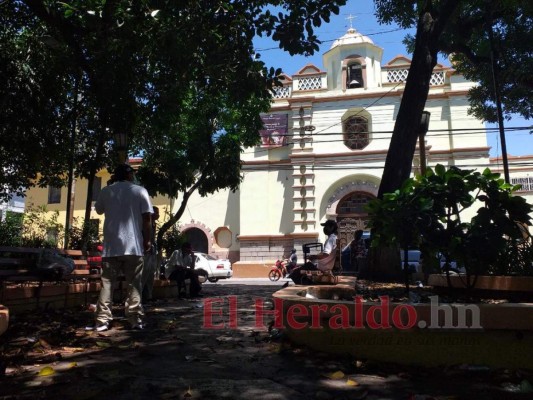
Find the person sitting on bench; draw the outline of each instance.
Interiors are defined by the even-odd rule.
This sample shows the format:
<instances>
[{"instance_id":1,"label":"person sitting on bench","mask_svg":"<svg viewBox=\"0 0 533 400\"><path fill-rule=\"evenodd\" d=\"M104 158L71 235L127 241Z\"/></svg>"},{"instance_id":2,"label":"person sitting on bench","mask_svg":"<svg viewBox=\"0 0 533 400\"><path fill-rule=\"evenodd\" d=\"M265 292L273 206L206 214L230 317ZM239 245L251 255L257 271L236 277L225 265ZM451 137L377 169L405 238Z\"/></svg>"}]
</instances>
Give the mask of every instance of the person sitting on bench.
<instances>
[{"instance_id":1,"label":"person sitting on bench","mask_svg":"<svg viewBox=\"0 0 533 400\"><path fill-rule=\"evenodd\" d=\"M310 270L319 270L323 272L330 272L333 268L335 264L337 241L338 226L335 220L328 220L320 225L324 227L323 230L324 234L328 236L322 252L315 255L308 256L308 261L301 267L294 269L290 275L290 278L297 284L308 284L313 282L308 282L305 271Z\"/></svg>"},{"instance_id":2,"label":"person sitting on bench","mask_svg":"<svg viewBox=\"0 0 533 400\"><path fill-rule=\"evenodd\" d=\"M189 294L191 298L200 297L201 285L198 279L198 276L194 270L196 258L192 249L192 245L188 242L182 243L181 250L175 250L165 266L165 275L167 279L176 281L178 288L178 298L181 298L181 289L185 287L185 280L189 278L190 282Z\"/></svg>"}]
</instances>

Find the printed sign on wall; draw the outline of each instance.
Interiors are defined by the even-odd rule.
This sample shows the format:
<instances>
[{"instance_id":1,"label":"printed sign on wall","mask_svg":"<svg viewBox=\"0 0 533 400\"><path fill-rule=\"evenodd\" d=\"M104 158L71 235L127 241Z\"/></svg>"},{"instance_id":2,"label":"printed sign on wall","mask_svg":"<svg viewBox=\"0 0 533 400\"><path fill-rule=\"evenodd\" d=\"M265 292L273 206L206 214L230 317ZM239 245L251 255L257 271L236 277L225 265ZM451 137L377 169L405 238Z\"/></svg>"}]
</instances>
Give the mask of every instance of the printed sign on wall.
<instances>
[{"instance_id":1,"label":"printed sign on wall","mask_svg":"<svg viewBox=\"0 0 533 400\"><path fill-rule=\"evenodd\" d=\"M265 128L259 131L261 138L261 145L266 147L281 146L285 145L287 141L286 139L288 131L288 114L268 114L261 117Z\"/></svg>"}]
</instances>

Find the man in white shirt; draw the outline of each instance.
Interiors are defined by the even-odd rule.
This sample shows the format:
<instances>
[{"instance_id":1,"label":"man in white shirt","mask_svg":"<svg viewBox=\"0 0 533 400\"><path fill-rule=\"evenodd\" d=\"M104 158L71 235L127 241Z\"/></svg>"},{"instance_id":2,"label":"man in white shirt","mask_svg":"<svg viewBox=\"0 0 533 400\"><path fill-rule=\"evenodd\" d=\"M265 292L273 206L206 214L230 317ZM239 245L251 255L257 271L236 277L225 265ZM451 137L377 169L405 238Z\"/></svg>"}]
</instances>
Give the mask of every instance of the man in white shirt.
<instances>
[{"instance_id":1,"label":"man in white shirt","mask_svg":"<svg viewBox=\"0 0 533 400\"><path fill-rule=\"evenodd\" d=\"M323 231L327 238L323 248L322 252L315 255L309 255L304 266L297 268L291 272L290 277L296 284L309 283L312 282L306 282L304 270L312 270L331 271L334 267L336 256L338 226L335 220L327 220L320 225L323 226Z\"/></svg>"},{"instance_id":2,"label":"man in white shirt","mask_svg":"<svg viewBox=\"0 0 533 400\"><path fill-rule=\"evenodd\" d=\"M104 245L102 257L103 265L101 278L102 286L97 304L96 317L96 326L85 328L89 330L95 329L99 332L109 329L113 317L111 309L112 303L112 289L117 278L120 274L124 274L128 287L128 293L125 310L125 314L133 329L143 329L143 319L144 313L141 303L142 281L143 257L145 253L151 250L151 215L153 211L152 205L147 191L142 187L133 183L134 177L134 170L129 164L119 164L114 171L114 183L103 188L95 204L96 213L105 215L104 226Z\"/></svg>"},{"instance_id":3,"label":"man in white shirt","mask_svg":"<svg viewBox=\"0 0 533 400\"><path fill-rule=\"evenodd\" d=\"M328 220L320 225L324 227L323 231L327 236L327 238L322 252L318 254L309 256L309 260L317 262L317 269L323 271L329 271L333 269L335 263L337 242L338 224L333 220Z\"/></svg>"},{"instance_id":4,"label":"man in white shirt","mask_svg":"<svg viewBox=\"0 0 533 400\"><path fill-rule=\"evenodd\" d=\"M186 279L190 280L189 296L192 298L196 297L200 297L201 285L198 279L198 276L194 270L196 257L193 252L192 245L188 242L182 243L181 250L175 250L168 261L165 266L165 276L167 279L176 281L178 288L178 298L181 298L181 285Z\"/></svg>"}]
</instances>

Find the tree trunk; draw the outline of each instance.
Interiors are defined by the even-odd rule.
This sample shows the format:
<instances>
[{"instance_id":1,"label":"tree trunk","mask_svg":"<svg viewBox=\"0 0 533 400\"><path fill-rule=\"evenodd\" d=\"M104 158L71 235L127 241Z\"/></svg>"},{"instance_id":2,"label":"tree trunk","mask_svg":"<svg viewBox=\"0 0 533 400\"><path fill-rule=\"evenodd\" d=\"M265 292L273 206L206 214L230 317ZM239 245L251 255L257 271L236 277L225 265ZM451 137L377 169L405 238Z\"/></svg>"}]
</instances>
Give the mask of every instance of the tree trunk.
<instances>
[{"instance_id":1,"label":"tree trunk","mask_svg":"<svg viewBox=\"0 0 533 400\"><path fill-rule=\"evenodd\" d=\"M102 156L104 150L104 146L106 139L106 133L105 128L101 128L100 135L98 139L98 143L94 160L89 173L88 182L86 202L84 219L82 235L82 250L83 254L87 254L90 231L90 215L92 207L93 185L94 179L97 172L97 169L100 164L100 159Z\"/></svg>"},{"instance_id":2,"label":"tree trunk","mask_svg":"<svg viewBox=\"0 0 533 400\"><path fill-rule=\"evenodd\" d=\"M410 177L412 170L412 163L420 128L421 117L427 100L433 69L437 63L438 47L438 41L447 21L457 8L461 0L449 0L441 3L438 11L432 8L436 6L427 0L418 20L414 52L400 106L387 155L382 178L378 193L378 198L383 198L383 194L392 192L400 188L404 181ZM384 249L379 249L372 258L372 275L384 280L391 280L397 278L396 272L389 262L391 255ZM438 19L434 19L433 15L438 15Z\"/></svg>"},{"instance_id":3,"label":"tree trunk","mask_svg":"<svg viewBox=\"0 0 533 400\"><path fill-rule=\"evenodd\" d=\"M437 48L434 42L436 40L432 34L432 22L427 20L432 18L429 13L425 13L420 19L418 26L414 53L408 76L387 155L381 183L377 197L382 198L383 194L396 191L411 174L413 158L417 142L421 117L427 100L432 73L437 61Z\"/></svg>"}]
</instances>

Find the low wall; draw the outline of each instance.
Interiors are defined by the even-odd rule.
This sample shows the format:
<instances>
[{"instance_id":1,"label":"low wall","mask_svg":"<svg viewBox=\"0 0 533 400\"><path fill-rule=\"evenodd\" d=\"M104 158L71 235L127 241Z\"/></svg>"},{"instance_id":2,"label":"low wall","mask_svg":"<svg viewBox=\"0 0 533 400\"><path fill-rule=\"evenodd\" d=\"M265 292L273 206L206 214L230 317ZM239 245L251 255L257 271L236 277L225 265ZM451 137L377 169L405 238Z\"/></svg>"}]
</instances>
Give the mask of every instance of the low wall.
<instances>
[{"instance_id":1,"label":"low wall","mask_svg":"<svg viewBox=\"0 0 533 400\"><path fill-rule=\"evenodd\" d=\"M268 274L270 270L275 264L275 260L271 262L263 262L241 261L232 264L233 273L233 277L238 278L268 278Z\"/></svg>"},{"instance_id":2,"label":"low wall","mask_svg":"<svg viewBox=\"0 0 533 400\"><path fill-rule=\"evenodd\" d=\"M38 286L31 286L4 288L2 293L4 306L13 314L17 312L34 310L38 308L69 308L84 307L90 304L96 303L101 286L100 282L86 282L84 283L65 283L43 286L38 297ZM177 297L177 288L174 281L162 280L154 280L153 296L156 298ZM114 295L115 301L120 301L126 295L127 289L124 282L119 282L115 290ZM2 320L1 307L0 309L0 325Z\"/></svg>"},{"instance_id":3,"label":"low wall","mask_svg":"<svg viewBox=\"0 0 533 400\"><path fill-rule=\"evenodd\" d=\"M294 343L308 346L317 350L337 354L350 354L361 359L366 358L379 361L417 365L436 366L463 364L484 365L492 367L533 369L533 321L533 303L469 304L389 303L385 308L382 303L368 302L357 303L353 300L328 300L323 297L331 298L327 292L343 285L317 288L311 287L288 287L273 294L275 309L282 315L281 328Z\"/></svg>"}]
</instances>

